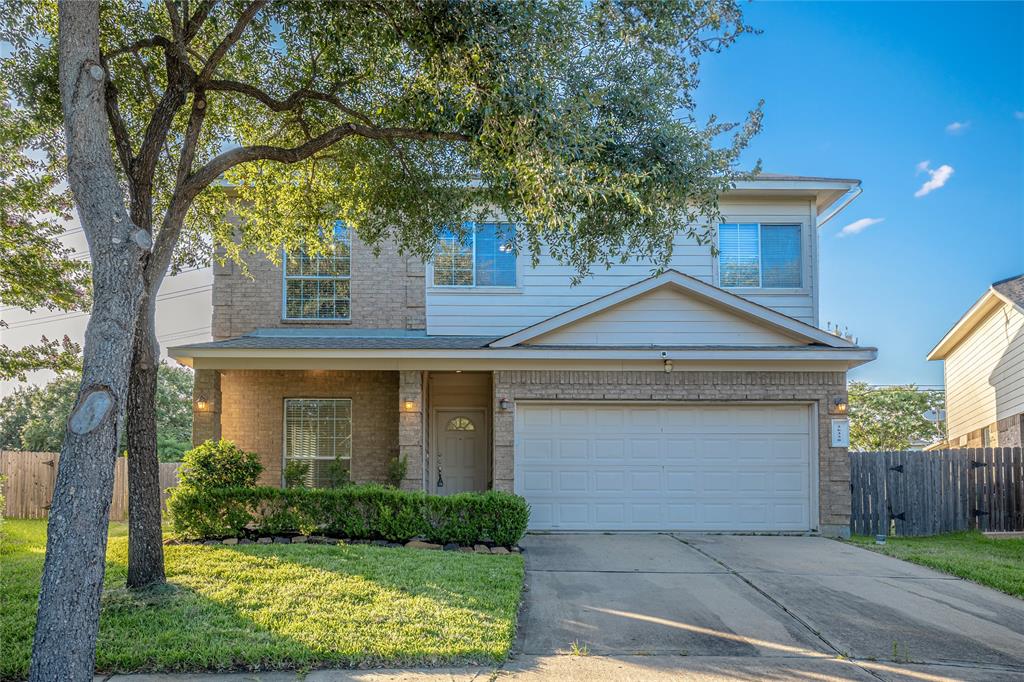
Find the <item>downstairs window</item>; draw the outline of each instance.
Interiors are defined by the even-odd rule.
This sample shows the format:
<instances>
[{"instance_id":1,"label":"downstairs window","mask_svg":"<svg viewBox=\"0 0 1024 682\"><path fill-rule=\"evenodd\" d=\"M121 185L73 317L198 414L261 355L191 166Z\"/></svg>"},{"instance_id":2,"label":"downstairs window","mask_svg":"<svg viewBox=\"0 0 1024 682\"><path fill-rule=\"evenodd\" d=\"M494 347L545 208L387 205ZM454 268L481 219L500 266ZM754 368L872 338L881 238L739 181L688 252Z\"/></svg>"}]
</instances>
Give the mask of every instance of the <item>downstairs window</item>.
<instances>
[{"instance_id":1,"label":"downstairs window","mask_svg":"<svg viewBox=\"0 0 1024 682\"><path fill-rule=\"evenodd\" d=\"M348 399L285 399L284 483L288 486L301 484L311 487L336 487L349 481L352 444L352 401Z\"/></svg>"}]
</instances>

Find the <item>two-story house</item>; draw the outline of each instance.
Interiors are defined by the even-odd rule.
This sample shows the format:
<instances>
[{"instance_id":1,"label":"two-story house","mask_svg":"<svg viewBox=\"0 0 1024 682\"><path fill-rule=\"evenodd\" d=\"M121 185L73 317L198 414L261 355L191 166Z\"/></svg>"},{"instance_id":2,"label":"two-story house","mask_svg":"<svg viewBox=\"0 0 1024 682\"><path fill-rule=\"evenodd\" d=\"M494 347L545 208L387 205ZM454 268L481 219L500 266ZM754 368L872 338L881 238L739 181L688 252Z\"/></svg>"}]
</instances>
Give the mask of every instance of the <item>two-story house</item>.
<instances>
[{"instance_id":1,"label":"two-story house","mask_svg":"<svg viewBox=\"0 0 1024 682\"><path fill-rule=\"evenodd\" d=\"M1024 274L993 283L928 354L927 359L944 361L947 417L947 440L935 447L1019 447L1024 445Z\"/></svg>"},{"instance_id":2,"label":"two-story house","mask_svg":"<svg viewBox=\"0 0 1024 682\"><path fill-rule=\"evenodd\" d=\"M299 462L309 485L323 484L343 465L353 481L384 481L396 456L407 462L404 487L440 494L493 488L521 493L531 505L531 529L591 530L847 531L850 509L849 466L845 447L831 447L830 420L845 407L847 369L874 359L876 352L818 329L818 226L860 193L857 180L763 175L739 185L720 199L724 220L717 228L718 251L679 237L668 270L652 277L650 263L634 262L601 269L574 287L571 269L546 256L535 266L506 247L507 223L478 223L467 240L443 234L430 264L386 250L378 258L341 224L336 227L337 255L315 258L292 253L279 268L263 257L252 257L250 279L232 265L215 268L213 342L170 348L170 355L196 369L194 440L223 437L262 457L265 484L281 485L290 462Z\"/></svg>"}]
</instances>

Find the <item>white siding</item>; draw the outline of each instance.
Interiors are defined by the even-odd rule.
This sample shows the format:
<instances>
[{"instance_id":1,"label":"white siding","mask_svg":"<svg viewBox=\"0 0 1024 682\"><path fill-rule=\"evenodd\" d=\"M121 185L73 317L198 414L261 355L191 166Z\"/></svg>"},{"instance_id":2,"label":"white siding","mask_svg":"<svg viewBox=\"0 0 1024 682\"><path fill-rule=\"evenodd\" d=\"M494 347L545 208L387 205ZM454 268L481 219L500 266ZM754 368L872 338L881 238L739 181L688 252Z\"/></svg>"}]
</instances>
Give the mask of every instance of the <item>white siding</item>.
<instances>
[{"instance_id":1,"label":"white siding","mask_svg":"<svg viewBox=\"0 0 1024 682\"><path fill-rule=\"evenodd\" d=\"M992 424L998 420L1024 411L1024 314L1014 307L1004 303L981 322L944 360L949 437L954 440L960 436Z\"/></svg>"},{"instance_id":2,"label":"white siding","mask_svg":"<svg viewBox=\"0 0 1024 682\"><path fill-rule=\"evenodd\" d=\"M428 270L426 309L428 333L440 335L506 335L651 276L653 272L651 263L634 261L609 268L596 267L592 275L577 286L570 286L574 268L561 265L544 252L536 268L530 267L527 255L522 255L517 288L449 289L432 287ZM798 223L803 226L804 285L801 289L771 290L740 290L735 292L748 299L810 324L817 325L817 239L813 199L791 198L738 199L723 200L721 205L724 221L773 222ZM717 259L712 257L710 245L699 245L680 236L675 242L670 267L717 286Z\"/></svg>"},{"instance_id":3,"label":"white siding","mask_svg":"<svg viewBox=\"0 0 1024 682\"><path fill-rule=\"evenodd\" d=\"M713 345L717 344L763 346L794 345L793 338L726 311L721 308L669 287L662 287L532 340L529 344L580 345Z\"/></svg>"}]
</instances>

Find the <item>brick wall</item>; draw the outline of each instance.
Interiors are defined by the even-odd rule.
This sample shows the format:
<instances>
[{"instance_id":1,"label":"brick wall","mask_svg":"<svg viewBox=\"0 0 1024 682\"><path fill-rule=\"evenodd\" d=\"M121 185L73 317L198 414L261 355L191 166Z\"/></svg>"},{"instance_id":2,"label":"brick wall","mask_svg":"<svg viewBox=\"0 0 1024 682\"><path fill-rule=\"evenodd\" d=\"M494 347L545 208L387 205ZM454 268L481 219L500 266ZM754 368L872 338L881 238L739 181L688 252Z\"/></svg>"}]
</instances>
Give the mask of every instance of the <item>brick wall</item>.
<instances>
[{"instance_id":1,"label":"brick wall","mask_svg":"<svg viewBox=\"0 0 1024 682\"><path fill-rule=\"evenodd\" d=\"M419 258L399 255L397 248L391 240L383 244L380 256L375 256L370 248L353 235L351 270L351 321L282 321L283 282L281 267L273 263L261 254L253 254L245 257L251 278L243 274L241 266L230 262L223 266L214 264L212 333L214 340L236 337L258 328L289 327L347 327L417 329L425 329L425 266Z\"/></svg>"},{"instance_id":2,"label":"brick wall","mask_svg":"<svg viewBox=\"0 0 1024 682\"><path fill-rule=\"evenodd\" d=\"M242 449L258 453L264 466L261 483L275 486L281 483L283 447L283 410L285 398L348 398L352 400L352 446L351 477L354 482L386 481L390 463L399 453L399 373L395 371L284 371L226 370L220 372L220 428L223 438L234 441Z\"/></svg>"},{"instance_id":3,"label":"brick wall","mask_svg":"<svg viewBox=\"0 0 1024 682\"><path fill-rule=\"evenodd\" d=\"M503 490L513 490L514 438L514 410L500 410L498 403L502 397L512 400L544 399L549 400L684 400L729 401L770 400L813 401L818 403L819 467L819 502L820 530L829 534L848 532L851 499L848 449L830 447L830 417L828 409L833 397L846 397L846 377L844 372L728 372L718 371L696 372L629 372L517 370L494 372L494 487Z\"/></svg>"}]
</instances>

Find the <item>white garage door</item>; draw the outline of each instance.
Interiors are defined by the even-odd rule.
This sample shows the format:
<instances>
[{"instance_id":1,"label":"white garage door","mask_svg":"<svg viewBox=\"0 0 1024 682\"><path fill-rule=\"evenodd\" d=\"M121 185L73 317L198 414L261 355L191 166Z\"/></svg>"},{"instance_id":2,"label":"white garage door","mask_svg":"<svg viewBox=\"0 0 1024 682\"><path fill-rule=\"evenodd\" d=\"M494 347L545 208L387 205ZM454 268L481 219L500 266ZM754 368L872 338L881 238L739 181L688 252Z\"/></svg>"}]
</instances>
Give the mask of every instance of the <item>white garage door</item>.
<instances>
[{"instance_id":1,"label":"white garage door","mask_svg":"<svg viewBox=\"0 0 1024 682\"><path fill-rule=\"evenodd\" d=\"M812 451L810 445L810 408L804 405L650 406L623 404L562 404L518 403L516 409L515 490L532 505L530 528L566 530L680 530L781 531L811 529Z\"/></svg>"}]
</instances>

